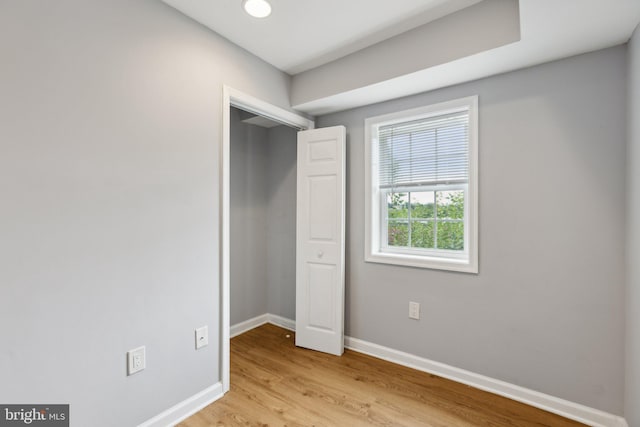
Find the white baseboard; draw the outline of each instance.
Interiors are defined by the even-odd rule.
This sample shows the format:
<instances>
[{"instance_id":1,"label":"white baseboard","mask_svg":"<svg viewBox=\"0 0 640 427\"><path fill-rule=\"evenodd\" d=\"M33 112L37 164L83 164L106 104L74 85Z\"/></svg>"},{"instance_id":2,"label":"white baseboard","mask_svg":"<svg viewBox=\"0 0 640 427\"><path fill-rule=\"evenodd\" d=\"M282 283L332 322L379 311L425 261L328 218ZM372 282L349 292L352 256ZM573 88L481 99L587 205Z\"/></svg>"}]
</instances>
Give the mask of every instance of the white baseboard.
<instances>
[{"instance_id":1,"label":"white baseboard","mask_svg":"<svg viewBox=\"0 0 640 427\"><path fill-rule=\"evenodd\" d=\"M137 427L165 427L174 426L185 419L194 414L223 396L222 383L219 382L190 397L152 418L142 423Z\"/></svg>"},{"instance_id":2,"label":"white baseboard","mask_svg":"<svg viewBox=\"0 0 640 427\"><path fill-rule=\"evenodd\" d=\"M267 314L261 315L236 324L230 327L230 338L232 338L243 333L262 325L268 323L271 315Z\"/></svg>"},{"instance_id":3,"label":"white baseboard","mask_svg":"<svg viewBox=\"0 0 640 427\"><path fill-rule=\"evenodd\" d=\"M352 350L415 369L426 372L524 403L594 427L621 427L626 426L626 421L621 417L529 389L434 361L350 337L345 337L345 347Z\"/></svg>"},{"instance_id":4,"label":"white baseboard","mask_svg":"<svg viewBox=\"0 0 640 427\"><path fill-rule=\"evenodd\" d=\"M290 319L284 318L284 317L272 314L268 314L268 323L271 323L277 326L287 329L291 331L295 331L295 321Z\"/></svg>"},{"instance_id":5,"label":"white baseboard","mask_svg":"<svg viewBox=\"0 0 640 427\"><path fill-rule=\"evenodd\" d=\"M295 321L281 316L267 313L263 314L231 326L230 329L230 337L232 338L243 333L267 323L270 323L295 332Z\"/></svg>"},{"instance_id":6,"label":"white baseboard","mask_svg":"<svg viewBox=\"0 0 640 427\"><path fill-rule=\"evenodd\" d=\"M345 337L345 347L351 350L439 376L524 403L594 427L628 427L626 420L622 417L512 384L424 358L351 337ZM232 337L266 323L271 323L289 330L295 331L295 321L279 316L271 314L265 314L231 327ZM242 331L234 335L233 331Z\"/></svg>"}]
</instances>

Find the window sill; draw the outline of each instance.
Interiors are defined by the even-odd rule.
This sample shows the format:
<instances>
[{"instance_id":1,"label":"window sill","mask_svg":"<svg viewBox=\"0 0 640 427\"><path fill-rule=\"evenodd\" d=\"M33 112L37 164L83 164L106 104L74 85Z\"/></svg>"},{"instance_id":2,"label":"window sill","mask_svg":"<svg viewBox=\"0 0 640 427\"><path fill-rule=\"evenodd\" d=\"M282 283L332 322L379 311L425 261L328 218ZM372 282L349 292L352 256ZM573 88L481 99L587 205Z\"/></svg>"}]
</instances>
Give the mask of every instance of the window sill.
<instances>
[{"instance_id":1,"label":"window sill","mask_svg":"<svg viewBox=\"0 0 640 427\"><path fill-rule=\"evenodd\" d=\"M477 274L478 272L478 267L477 263L466 259L458 259L434 257L420 256L382 252L376 252L365 255L365 261L368 262L388 264L421 268L443 270Z\"/></svg>"}]
</instances>

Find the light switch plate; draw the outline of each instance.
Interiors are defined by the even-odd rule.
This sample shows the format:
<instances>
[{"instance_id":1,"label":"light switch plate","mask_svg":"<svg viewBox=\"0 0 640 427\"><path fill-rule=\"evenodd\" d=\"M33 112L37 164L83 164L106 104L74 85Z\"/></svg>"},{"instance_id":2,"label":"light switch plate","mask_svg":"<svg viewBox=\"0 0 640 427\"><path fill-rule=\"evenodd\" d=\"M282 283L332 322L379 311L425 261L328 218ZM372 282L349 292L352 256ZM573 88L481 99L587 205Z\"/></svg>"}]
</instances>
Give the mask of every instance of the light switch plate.
<instances>
[{"instance_id":1,"label":"light switch plate","mask_svg":"<svg viewBox=\"0 0 640 427\"><path fill-rule=\"evenodd\" d=\"M199 349L203 347L208 345L208 326L203 326L201 327L196 329L195 332L196 345L196 349Z\"/></svg>"}]
</instances>

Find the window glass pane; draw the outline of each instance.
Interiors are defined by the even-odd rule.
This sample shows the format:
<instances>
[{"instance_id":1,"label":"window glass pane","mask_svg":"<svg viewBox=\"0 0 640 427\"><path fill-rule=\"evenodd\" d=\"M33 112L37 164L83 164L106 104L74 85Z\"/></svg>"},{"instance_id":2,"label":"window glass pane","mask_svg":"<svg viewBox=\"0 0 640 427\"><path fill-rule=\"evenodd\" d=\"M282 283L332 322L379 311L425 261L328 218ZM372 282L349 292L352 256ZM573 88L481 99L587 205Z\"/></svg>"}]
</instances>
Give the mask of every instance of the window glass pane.
<instances>
[{"instance_id":1,"label":"window glass pane","mask_svg":"<svg viewBox=\"0 0 640 427\"><path fill-rule=\"evenodd\" d=\"M434 248L434 221L412 221L411 224L411 246L418 248Z\"/></svg>"},{"instance_id":2,"label":"window glass pane","mask_svg":"<svg viewBox=\"0 0 640 427\"><path fill-rule=\"evenodd\" d=\"M412 219L430 219L434 218L434 211L435 193L432 191L426 191L422 192L410 192L411 204L411 215Z\"/></svg>"},{"instance_id":3,"label":"window glass pane","mask_svg":"<svg viewBox=\"0 0 640 427\"><path fill-rule=\"evenodd\" d=\"M460 250L464 250L464 225L463 221L443 221L439 220L437 223L437 245L439 249Z\"/></svg>"},{"instance_id":4,"label":"window glass pane","mask_svg":"<svg viewBox=\"0 0 640 427\"><path fill-rule=\"evenodd\" d=\"M408 193L387 193L387 217L391 219L392 218L408 218Z\"/></svg>"},{"instance_id":5,"label":"window glass pane","mask_svg":"<svg viewBox=\"0 0 640 427\"><path fill-rule=\"evenodd\" d=\"M458 219L462 220L464 217L464 191L460 190L454 191L438 191L436 196L437 202L437 215L438 219Z\"/></svg>"},{"instance_id":6,"label":"window glass pane","mask_svg":"<svg viewBox=\"0 0 640 427\"><path fill-rule=\"evenodd\" d=\"M392 246L409 247L409 239L408 220L403 220L389 220L388 225L388 245Z\"/></svg>"},{"instance_id":7,"label":"window glass pane","mask_svg":"<svg viewBox=\"0 0 640 427\"><path fill-rule=\"evenodd\" d=\"M436 195L437 209L437 246L439 249L460 250L464 250L464 191L460 190L454 191L438 191Z\"/></svg>"}]
</instances>

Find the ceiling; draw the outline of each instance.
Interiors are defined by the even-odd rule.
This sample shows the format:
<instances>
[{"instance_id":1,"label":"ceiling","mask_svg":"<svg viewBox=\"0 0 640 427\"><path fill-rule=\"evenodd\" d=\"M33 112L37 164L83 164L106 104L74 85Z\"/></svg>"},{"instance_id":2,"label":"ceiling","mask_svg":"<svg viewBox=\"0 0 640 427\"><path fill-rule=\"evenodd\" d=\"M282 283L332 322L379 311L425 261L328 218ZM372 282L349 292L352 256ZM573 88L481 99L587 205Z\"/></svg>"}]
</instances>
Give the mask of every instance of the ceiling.
<instances>
[{"instance_id":1,"label":"ceiling","mask_svg":"<svg viewBox=\"0 0 640 427\"><path fill-rule=\"evenodd\" d=\"M476 0L269 0L273 8L272 16L261 20L244 14L240 0L162 0L170 5L279 69L293 76L292 97L294 108L313 115L322 114L439 88L624 43L628 40L640 21L640 0L519 0L520 30L521 37L519 41L437 65L350 88L314 95L311 100L299 95L310 87L320 87L321 80L314 78L323 74L326 81L328 67L338 70L344 63L357 73L366 71L366 63L356 64L362 52L374 50L392 38L404 37L410 30L428 27L444 20L439 19L481 2ZM340 72L330 76L333 81L342 80ZM416 54L408 50L405 55Z\"/></svg>"},{"instance_id":2,"label":"ceiling","mask_svg":"<svg viewBox=\"0 0 640 427\"><path fill-rule=\"evenodd\" d=\"M273 12L268 18L262 19L253 18L244 12L241 0L163 0L163 1L281 70L291 75L299 73L331 61L481 1L479 0L270 0Z\"/></svg>"}]
</instances>

